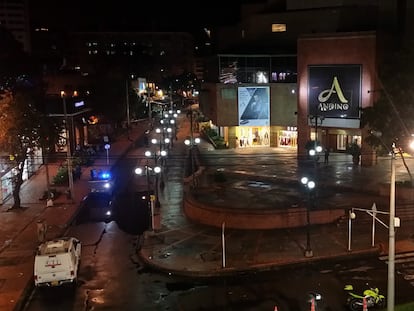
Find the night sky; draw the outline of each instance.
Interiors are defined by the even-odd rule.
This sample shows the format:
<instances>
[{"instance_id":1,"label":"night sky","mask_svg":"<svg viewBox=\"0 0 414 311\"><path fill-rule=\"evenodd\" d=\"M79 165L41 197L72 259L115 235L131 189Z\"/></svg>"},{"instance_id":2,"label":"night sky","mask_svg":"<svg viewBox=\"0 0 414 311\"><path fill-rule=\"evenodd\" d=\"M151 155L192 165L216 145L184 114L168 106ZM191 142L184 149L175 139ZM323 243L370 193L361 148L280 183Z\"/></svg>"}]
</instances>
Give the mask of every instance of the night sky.
<instances>
[{"instance_id":1,"label":"night sky","mask_svg":"<svg viewBox=\"0 0 414 311\"><path fill-rule=\"evenodd\" d=\"M34 27L43 26L50 28L74 31L186 31L194 33L199 31L204 27L212 27L220 25L233 24L239 19L240 3L248 0L233 0L219 1L215 0L205 1L164 1L159 3L155 1L107 0L77 0L67 1L45 0L29 0L31 16L31 23Z\"/></svg>"}]
</instances>

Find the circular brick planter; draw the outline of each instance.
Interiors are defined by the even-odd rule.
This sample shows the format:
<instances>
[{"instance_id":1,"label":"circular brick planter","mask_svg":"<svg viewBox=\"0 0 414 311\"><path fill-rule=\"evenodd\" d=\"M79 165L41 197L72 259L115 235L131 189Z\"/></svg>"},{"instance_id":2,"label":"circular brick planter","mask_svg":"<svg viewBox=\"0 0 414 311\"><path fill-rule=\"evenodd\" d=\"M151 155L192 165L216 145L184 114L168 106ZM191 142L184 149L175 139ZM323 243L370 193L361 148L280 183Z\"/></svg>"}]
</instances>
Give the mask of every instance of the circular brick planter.
<instances>
[{"instance_id":1,"label":"circular brick planter","mask_svg":"<svg viewBox=\"0 0 414 311\"><path fill-rule=\"evenodd\" d=\"M240 229L267 229L290 228L301 227L307 225L306 214L306 208L302 207L277 209L247 209L227 208L211 206L207 206L195 200L192 196L190 191L184 192L184 199L183 206L185 215L193 222L221 228L224 222L227 228ZM312 225L333 223L345 215L346 211L343 209L330 209L328 210L314 210L310 211L310 222Z\"/></svg>"}]
</instances>

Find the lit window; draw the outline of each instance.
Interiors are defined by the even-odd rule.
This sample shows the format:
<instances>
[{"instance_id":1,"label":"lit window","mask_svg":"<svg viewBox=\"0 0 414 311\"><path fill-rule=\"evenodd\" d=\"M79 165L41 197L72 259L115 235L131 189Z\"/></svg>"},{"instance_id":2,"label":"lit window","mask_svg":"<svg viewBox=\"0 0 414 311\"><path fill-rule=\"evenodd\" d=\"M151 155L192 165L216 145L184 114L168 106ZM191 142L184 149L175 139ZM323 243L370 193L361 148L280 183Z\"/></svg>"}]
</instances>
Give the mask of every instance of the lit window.
<instances>
[{"instance_id":1,"label":"lit window","mask_svg":"<svg viewBox=\"0 0 414 311\"><path fill-rule=\"evenodd\" d=\"M272 32L286 32L286 24L272 24Z\"/></svg>"},{"instance_id":2,"label":"lit window","mask_svg":"<svg viewBox=\"0 0 414 311\"><path fill-rule=\"evenodd\" d=\"M256 82L259 83L268 83L267 73L262 71L258 71L257 73L256 71Z\"/></svg>"}]
</instances>

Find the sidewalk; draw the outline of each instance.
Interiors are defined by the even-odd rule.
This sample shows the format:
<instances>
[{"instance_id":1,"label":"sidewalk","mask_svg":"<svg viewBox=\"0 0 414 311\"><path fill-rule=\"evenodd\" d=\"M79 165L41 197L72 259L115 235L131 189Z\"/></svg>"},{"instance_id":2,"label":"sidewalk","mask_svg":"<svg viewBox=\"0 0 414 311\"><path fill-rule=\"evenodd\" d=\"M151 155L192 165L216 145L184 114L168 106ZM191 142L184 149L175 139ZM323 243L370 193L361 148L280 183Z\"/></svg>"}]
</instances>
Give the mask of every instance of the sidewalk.
<instances>
[{"instance_id":1,"label":"sidewalk","mask_svg":"<svg viewBox=\"0 0 414 311\"><path fill-rule=\"evenodd\" d=\"M179 128L178 135L167 161L168 173L165 179L165 186L160 192L161 229L152 234L146 234L138 253L142 260L156 269L170 273L194 276L213 276L257 269L266 270L281 266L342 257L382 254L387 251L387 230L378 226L376 247L371 247L369 219L360 216L360 225L356 222L353 230L358 239L352 239L352 251L347 250L348 245L347 224L343 223L315 226L310 227L310 239L314 257L308 258L303 255L306 244L306 228L265 230L241 230L212 227L190 222L183 213L182 206L184 191L183 181L184 177L183 169L188 148L183 142L190 132L189 120L182 114L178 123ZM78 203L88 193L89 172L83 172L81 179L76 181L74 190L75 204L69 201L62 194L54 203L54 207L46 207L46 201L38 201L45 189L46 178L44 168L23 185L21 195L23 210L6 212L13 202L7 202L1 207L0 220L0 310L7 311L19 310L23 301L19 300L32 288L33 260L33 253L38 244L36 232L36 221L43 218L48 225L47 238L54 238L63 234L77 212ZM334 185L344 183L360 190L367 190L388 179L384 172L389 170L385 162L374 168L349 168L342 158L336 158L331 154L330 169L324 171L324 182ZM238 156L260 159L263 154L259 148L247 148L231 150L214 150L207 142L203 141L199 147L201 154L211 158L219 164L226 155L234 159L233 165L225 168L245 174L250 174L248 166L243 167L244 162ZM133 155L143 155L144 148L131 148L141 133L145 131L147 123L143 122L130 132L130 137L122 137L111 145L110 154L110 164L128 151ZM281 163L273 168L285 178L297 178L302 171L293 156L286 157L286 151L275 148L272 151ZM413 222L403 222L396 235L396 252L405 252L414 251L414 242L412 234ZM376 199L359 191L359 195L353 199L352 204L359 201L362 207L370 208L366 203ZM89 168L107 169L106 157L102 156ZM256 165L263 168L254 171L260 176L275 174L267 166ZM231 195L232 201L221 203L233 206L242 205L242 196L237 200L238 195ZM398 174L403 174L403 170L398 170ZM205 187L210 185L199 185Z\"/></svg>"},{"instance_id":2,"label":"sidewalk","mask_svg":"<svg viewBox=\"0 0 414 311\"><path fill-rule=\"evenodd\" d=\"M90 176L89 171L83 170L80 180L75 180L73 191L74 202L68 199L62 189L62 194L57 197L53 207L46 207L46 200L39 200L46 189L46 171L44 166L38 172L22 185L21 194L22 209L8 211L13 203L13 198L9 198L0 208L0 310L5 311L21 310L24 296L33 288L33 273L34 253L39 243L37 239L36 222L40 219L45 221L47 225L47 239L52 239L63 235L75 216L80 202L89 191L88 183ZM114 165L115 161L134 146L133 142L145 131L148 122L140 122L132 129L129 134L118 138L111 146L110 153L110 166ZM106 152L100 155L89 169L108 170ZM51 178L55 175L58 165L49 165L49 174Z\"/></svg>"}]
</instances>

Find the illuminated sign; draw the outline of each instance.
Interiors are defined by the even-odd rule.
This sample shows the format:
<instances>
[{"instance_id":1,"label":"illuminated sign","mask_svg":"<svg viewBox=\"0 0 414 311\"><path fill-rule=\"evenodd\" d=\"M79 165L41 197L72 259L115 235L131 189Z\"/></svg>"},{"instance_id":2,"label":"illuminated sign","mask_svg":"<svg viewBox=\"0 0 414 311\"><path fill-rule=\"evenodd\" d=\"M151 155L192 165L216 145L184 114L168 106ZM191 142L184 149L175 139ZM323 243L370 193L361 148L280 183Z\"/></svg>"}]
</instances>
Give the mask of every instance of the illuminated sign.
<instances>
[{"instance_id":1,"label":"illuminated sign","mask_svg":"<svg viewBox=\"0 0 414 311\"><path fill-rule=\"evenodd\" d=\"M318 66L309 66L308 104L309 114L326 118L353 119L360 119L361 95L361 65L320 65Z\"/></svg>"},{"instance_id":2,"label":"illuminated sign","mask_svg":"<svg viewBox=\"0 0 414 311\"><path fill-rule=\"evenodd\" d=\"M75 102L74 105L76 107L80 107L84 106L84 101L79 101L81 102Z\"/></svg>"}]
</instances>

